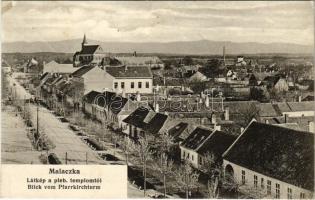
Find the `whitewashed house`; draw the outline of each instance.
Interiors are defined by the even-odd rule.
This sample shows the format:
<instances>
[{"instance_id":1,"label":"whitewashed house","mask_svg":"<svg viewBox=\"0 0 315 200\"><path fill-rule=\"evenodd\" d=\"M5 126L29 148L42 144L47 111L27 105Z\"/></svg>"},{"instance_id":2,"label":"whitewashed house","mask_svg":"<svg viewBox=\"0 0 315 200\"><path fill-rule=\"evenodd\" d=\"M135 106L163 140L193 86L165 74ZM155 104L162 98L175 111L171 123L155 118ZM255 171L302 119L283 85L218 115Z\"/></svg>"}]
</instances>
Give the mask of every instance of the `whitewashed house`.
<instances>
[{"instance_id":1,"label":"whitewashed house","mask_svg":"<svg viewBox=\"0 0 315 200\"><path fill-rule=\"evenodd\" d=\"M45 62L43 65L43 73L47 73L45 72L51 73L66 74L70 74L79 69L74 67L73 68L73 64L60 64L54 61L52 61L46 64Z\"/></svg>"},{"instance_id":2,"label":"whitewashed house","mask_svg":"<svg viewBox=\"0 0 315 200\"><path fill-rule=\"evenodd\" d=\"M309 199L313 197L314 191L314 134L310 133L267 124L259 123L253 120L223 155L223 166L225 170L225 174L230 174L242 185L261 190L268 198L295 199Z\"/></svg>"},{"instance_id":3,"label":"whitewashed house","mask_svg":"<svg viewBox=\"0 0 315 200\"><path fill-rule=\"evenodd\" d=\"M181 155L181 159L187 161L192 164L195 168L199 168L203 165L204 161L204 157L209 153L213 155L215 160L215 164L222 164L222 158L221 156L226 149L232 144L235 139L235 137L218 130L214 130L198 127L191 132L191 133L180 145Z\"/></svg>"},{"instance_id":4,"label":"whitewashed house","mask_svg":"<svg viewBox=\"0 0 315 200\"><path fill-rule=\"evenodd\" d=\"M104 90L111 91L116 93L125 94L133 94L137 93L142 94L148 94L152 93L153 89L153 81L152 83L153 76L150 68L146 66L136 67L129 67L125 66L115 67L106 67L102 69L96 66L83 66L72 74L73 77L82 77L84 82L85 94L93 90L96 91L103 92Z\"/></svg>"}]
</instances>

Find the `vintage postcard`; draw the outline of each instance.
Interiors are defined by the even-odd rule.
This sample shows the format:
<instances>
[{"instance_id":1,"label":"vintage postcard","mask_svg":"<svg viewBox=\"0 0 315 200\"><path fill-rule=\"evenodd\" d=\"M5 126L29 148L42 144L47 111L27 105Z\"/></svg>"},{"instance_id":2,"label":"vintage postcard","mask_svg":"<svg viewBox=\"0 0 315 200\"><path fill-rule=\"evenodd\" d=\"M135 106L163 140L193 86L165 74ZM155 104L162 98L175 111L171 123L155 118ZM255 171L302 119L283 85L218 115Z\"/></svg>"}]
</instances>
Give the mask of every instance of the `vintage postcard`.
<instances>
[{"instance_id":1,"label":"vintage postcard","mask_svg":"<svg viewBox=\"0 0 315 200\"><path fill-rule=\"evenodd\" d=\"M0 197L35 198L133 198L210 199L227 198L314 199L314 1L76 1L2 1L1 28L1 142Z\"/></svg>"}]
</instances>

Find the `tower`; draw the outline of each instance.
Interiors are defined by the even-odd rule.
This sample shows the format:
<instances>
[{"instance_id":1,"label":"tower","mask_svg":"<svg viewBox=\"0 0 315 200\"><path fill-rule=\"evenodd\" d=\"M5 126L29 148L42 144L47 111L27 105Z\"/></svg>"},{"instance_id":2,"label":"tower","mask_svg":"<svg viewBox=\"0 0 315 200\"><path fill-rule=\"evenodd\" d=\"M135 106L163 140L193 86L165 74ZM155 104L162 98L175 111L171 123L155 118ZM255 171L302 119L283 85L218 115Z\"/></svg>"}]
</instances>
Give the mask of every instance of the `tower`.
<instances>
[{"instance_id":1,"label":"tower","mask_svg":"<svg viewBox=\"0 0 315 200\"><path fill-rule=\"evenodd\" d=\"M223 61L224 67L226 65L225 58L225 46L223 46Z\"/></svg>"},{"instance_id":2,"label":"tower","mask_svg":"<svg viewBox=\"0 0 315 200\"><path fill-rule=\"evenodd\" d=\"M86 43L87 45L86 35L84 34L83 40L81 44L82 45L82 49Z\"/></svg>"}]
</instances>

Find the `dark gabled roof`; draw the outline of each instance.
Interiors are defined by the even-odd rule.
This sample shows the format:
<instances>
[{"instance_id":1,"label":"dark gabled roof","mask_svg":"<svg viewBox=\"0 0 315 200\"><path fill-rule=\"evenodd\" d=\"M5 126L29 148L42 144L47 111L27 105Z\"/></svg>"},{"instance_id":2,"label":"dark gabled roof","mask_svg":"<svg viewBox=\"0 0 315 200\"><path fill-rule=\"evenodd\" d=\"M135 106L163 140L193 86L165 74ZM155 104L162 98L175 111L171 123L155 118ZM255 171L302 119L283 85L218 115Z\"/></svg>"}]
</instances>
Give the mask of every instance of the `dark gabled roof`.
<instances>
[{"instance_id":1,"label":"dark gabled roof","mask_svg":"<svg viewBox=\"0 0 315 200\"><path fill-rule=\"evenodd\" d=\"M279 81L280 77L281 76L269 76L265 77L263 81L262 81L260 85L268 85L273 86Z\"/></svg>"},{"instance_id":2,"label":"dark gabled roof","mask_svg":"<svg viewBox=\"0 0 315 200\"><path fill-rule=\"evenodd\" d=\"M180 123L173 127L168 131L169 135L175 138L175 139L177 138L185 131L189 124L184 122L180 122Z\"/></svg>"},{"instance_id":3,"label":"dark gabled roof","mask_svg":"<svg viewBox=\"0 0 315 200\"><path fill-rule=\"evenodd\" d=\"M160 113L156 113L152 119L145 125L144 129L149 133L153 134L157 134L163 126L168 117L169 116Z\"/></svg>"},{"instance_id":4,"label":"dark gabled roof","mask_svg":"<svg viewBox=\"0 0 315 200\"><path fill-rule=\"evenodd\" d=\"M235 140L236 138L236 136L231 135L221 131L215 130L208 139L198 148L197 153L204 155L208 152L213 153L216 158L222 158L222 154L226 151Z\"/></svg>"},{"instance_id":5,"label":"dark gabled roof","mask_svg":"<svg viewBox=\"0 0 315 200\"><path fill-rule=\"evenodd\" d=\"M83 98L86 103L90 103L91 104L95 102L96 95L97 96L101 94L102 93L95 91L90 91L90 92L86 94Z\"/></svg>"},{"instance_id":6,"label":"dark gabled roof","mask_svg":"<svg viewBox=\"0 0 315 200\"><path fill-rule=\"evenodd\" d=\"M302 101L314 101L314 96L310 95L309 95L305 97Z\"/></svg>"},{"instance_id":7,"label":"dark gabled roof","mask_svg":"<svg viewBox=\"0 0 315 200\"><path fill-rule=\"evenodd\" d=\"M152 78L153 76L151 70L149 66L128 66L126 71L126 67L124 66L117 66L113 67L106 67L106 72L110 74L112 76L116 78Z\"/></svg>"},{"instance_id":8,"label":"dark gabled roof","mask_svg":"<svg viewBox=\"0 0 315 200\"><path fill-rule=\"evenodd\" d=\"M260 123L253 121L239 137L233 145L223 154L223 158L233 163L257 172L296 186L306 189L314 191L314 134L272 125Z\"/></svg>"},{"instance_id":9,"label":"dark gabled roof","mask_svg":"<svg viewBox=\"0 0 315 200\"><path fill-rule=\"evenodd\" d=\"M141 106L142 107L137 108L136 110L123 120L123 122L124 122L131 125L135 126L139 128L141 128L145 127L146 123L145 125L144 120L145 118L149 112L149 109Z\"/></svg>"},{"instance_id":10,"label":"dark gabled roof","mask_svg":"<svg viewBox=\"0 0 315 200\"><path fill-rule=\"evenodd\" d=\"M94 54L97 50L99 46L100 45L85 45L82 47L82 51L81 49L80 54Z\"/></svg>"},{"instance_id":11,"label":"dark gabled roof","mask_svg":"<svg viewBox=\"0 0 315 200\"><path fill-rule=\"evenodd\" d=\"M80 77L95 67L96 66L92 66L88 65L89 66L84 66L80 68L74 72L73 71L72 76L76 77Z\"/></svg>"},{"instance_id":12,"label":"dark gabled roof","mask_svg":"<svg viewBox=\"0 0 315 200\"><path fill-rule=\"evenodd\" d=\"M107 92L103 93L107 96L107 98L106 102L109 109L112 113L117 114L122 110L128 101L128 99L117 94L112 92Z\"/></svg>"},{"instance_id":13,"label":"dark gabled roof","mask_svg":"<svg viewBox=\"0 0 315 200\"><path fill-rule=\"evenodd\" d=\"M212 130L205 129L203 128L198 127L183 141L182 145L183 147L188 148L194 150L195 150L209 137L212 132Z\"/></svg>"}]
</instances>

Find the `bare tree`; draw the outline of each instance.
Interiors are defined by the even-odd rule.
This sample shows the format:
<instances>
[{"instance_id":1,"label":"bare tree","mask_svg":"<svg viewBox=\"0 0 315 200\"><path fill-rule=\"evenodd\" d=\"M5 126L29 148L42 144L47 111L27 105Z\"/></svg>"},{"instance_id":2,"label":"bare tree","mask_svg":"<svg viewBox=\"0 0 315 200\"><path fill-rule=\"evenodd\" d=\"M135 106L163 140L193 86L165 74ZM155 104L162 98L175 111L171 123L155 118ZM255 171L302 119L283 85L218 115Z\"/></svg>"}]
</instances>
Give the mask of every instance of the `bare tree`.
<instances>
[{"instance_id":1,"label":"bare tree","mask_svg":"<svg viewBox=\"0 0 315 200\"><path fill-rule=\"evenodd\" d=\"M159 135L159 137L157 143L157 150L156 152L157 154L156 160L158 161L153 163L153 169L159 172L163 179L164 195L165 198L166 196L166 188L167 190L166 183L166 178L167 176L172 174L172 171L174 167L173 162L173 161L169 159L169 156L172 146L174 146L174 138L166 133L163 134Z\"/></svg>"},{"instance_id":2,"label":"bare tree","mask_svg":"<svg viewBox=\"0 0 315 200\"><path fill-rule=\"evenodd\" d=\"M125 155L126 161L126 165L128 166L129 159L129 155L133 152L134 148L135 150L134 143L131 141L126 137L122 137L120 141L121 148Z\"/></svg>"},{"instance_id":3,"label":"bare tree","mask_svg":"<svg viewBox=\"0 0 315 200\"><path fill-rule=\"evenodd\" d=\"M135 145L135 149L139 156L143 171L144 183L144 198L146 195L146 178L147 162L151 157L152 156L152 152L150 147L148 139L145 137L141 137L140 135L138 142L139 140L138 144Z\"/></svg>"},{"instance_id":4,"label":"bare tree","mask_svg":"<svg viewBox=\"0 0 315 200\"><path fill-rule=\"evenodd\" d=\"M207 184L208 196L210 198L217 198L219 195L219 182L221 181L222 177L222 167L216 163L216 158L214 154L209 152L208 152L204 155L203 159L203 163L201 167L201 171L208 175L209 177Z\"/></svg>"},{"instance_id":5,"label":"bare tree","mask_svg":"<svg viewBox=\"0 0 315 200\"><path fill-rule=\"evenodd\" d=\"M215 177L212 179L208 180L207 187L208 194L208 198L213 199L217 199L219 196L219 177Z\"/></svg>"},{"instance_id":6,"label":"bare tree","mask_svg":"<svg viewBox=\"0 0 315 200\"><path fill-rule=\"evenodd\" d=\"M239 116L240 114L239 118L241 121L240 125L241 124L244 127L248 125L251 121L254 118L258 116L259 110L255 105L251 104L250 106L245 106L240 108L239 111Z\"/></svg>"},{"instance_id":7,"label":"bare tree","mask_svg":"<svg viewBox=\"0 0 315 200\"><path fill-rule=\"evenodd\" d=\"M161 175L163 178L164 196L165 198L166 196L167 189L166 182L166 178L167 176L172 174L173 172L174 164L173 166L173 161L168 159L168 157L166 153L161 153L157 158L157 162L154 162L153 165L153 169L158 171Z\"/></svg>"},{"instance_id":8,"label":"bare tree","mask_svg":"<svg viewBox=\"0 0 315 200\"><path fill-rule=\"evenodd\" d=\"M177 184L179 187L184 189L186 194L186 198L188 199L192 189L197 187L199 175L198 173L194 171L192 167L189 163L185 162L175 173L175 177L177 182Z\"/></svg>"}]
</instances>

